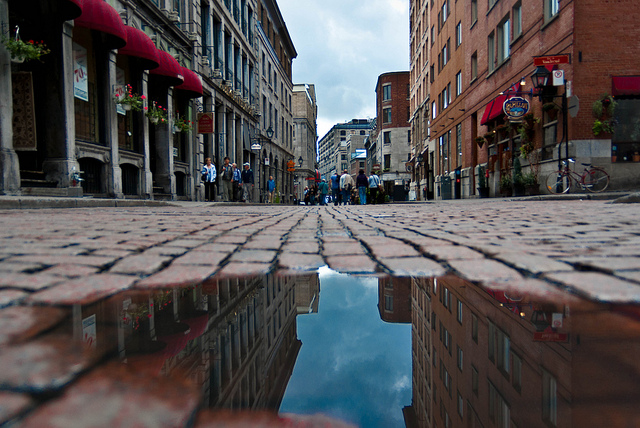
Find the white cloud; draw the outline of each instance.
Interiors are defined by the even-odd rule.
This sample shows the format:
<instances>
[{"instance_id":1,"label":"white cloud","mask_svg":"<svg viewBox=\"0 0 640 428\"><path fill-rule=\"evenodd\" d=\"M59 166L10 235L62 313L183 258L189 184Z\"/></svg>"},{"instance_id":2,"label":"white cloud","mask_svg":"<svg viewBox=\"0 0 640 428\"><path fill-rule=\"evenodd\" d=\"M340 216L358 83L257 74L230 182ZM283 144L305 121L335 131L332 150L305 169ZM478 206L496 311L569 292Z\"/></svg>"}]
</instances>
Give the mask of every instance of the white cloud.
<instances>
[{"instance_id":1,"label":"white cloud","mask_svg":"<svg viewBox=\"0 0 640 428\"><path fill-rule=\"evenodd\" d=\"M278 4L299 57L294 60L293 73L294 83L315 83L318 102L318 135L321 139L334 124L356 118L375 117L375 87L379 74L409 69L409 3L404 0L373 0L365 2L358 0L279 0Z\"/></svg>"}]
</instances>

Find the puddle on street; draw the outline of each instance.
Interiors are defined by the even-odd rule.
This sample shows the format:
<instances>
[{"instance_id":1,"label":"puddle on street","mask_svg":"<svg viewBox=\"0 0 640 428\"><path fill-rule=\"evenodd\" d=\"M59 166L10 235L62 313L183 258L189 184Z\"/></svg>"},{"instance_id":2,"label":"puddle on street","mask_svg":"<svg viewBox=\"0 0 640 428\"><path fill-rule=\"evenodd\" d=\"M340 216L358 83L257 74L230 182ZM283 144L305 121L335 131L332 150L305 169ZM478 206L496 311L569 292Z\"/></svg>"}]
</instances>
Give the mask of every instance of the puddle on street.
<instances>
[{"instance_id":1,"label":"puddle on street","mask_svg":"<svg viewBox=\"0 0 640 428\"><path fill-rule=\"evenodd\" d=\"M483 427L527 427L640 426L640 309L636 306L612 306L588 302L556 290L485 289L453 276L431 279L347 276L325 269L307 276L267 276L245 279L216 279L194 286L147 292L125 292L94 305L72 307L66 324L56 330L82 338L88 348L98 349L145 376L178 376L192 381L200 391L202 408L246 411L266 410L283 414L323 414L363 427Z\"/></svg>"}]
</instances>

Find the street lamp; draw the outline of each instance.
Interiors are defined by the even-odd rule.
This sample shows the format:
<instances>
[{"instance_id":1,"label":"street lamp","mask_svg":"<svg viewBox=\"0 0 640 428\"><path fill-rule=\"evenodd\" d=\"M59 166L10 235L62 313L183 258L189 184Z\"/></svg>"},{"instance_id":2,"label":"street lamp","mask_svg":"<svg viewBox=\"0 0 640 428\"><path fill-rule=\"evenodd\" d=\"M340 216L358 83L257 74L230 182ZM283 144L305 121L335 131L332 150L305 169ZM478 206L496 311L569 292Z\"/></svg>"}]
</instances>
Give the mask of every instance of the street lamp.
<instances>
[{"instance_id":1,"label":"street lamp","mask_svg":"<svg viewBox=\"0 0 640 428\"><path fill-rule=\"evenodd\" d=\"M269 127L266 131L266 135L269 140L271 140L273 138L274 132L272 127L270 125Z\"/></svg>"},{"instance_id":2,"label":"street lamp","mask_svg":"<svg viewBox=\"0 0 640 428\"><path fill-rule=\"evenodd\" d=\"M300 168L301 168L304 161L301 155L298 159L298 163Z\"/></svg>"},{"instance_id":3,"label":"street lamp","mask_svg":"<svg viewBox=\"0 0 640 428\"><path fill-rule=\"evenodd\" d=\"M548 82L549 77L551 73L547 69L546 67L542 66L538 66L534 72L531 76L531 78L534 88L538 90L538 91L542 91L546 86Z\"/></svg>"}]
</instances>

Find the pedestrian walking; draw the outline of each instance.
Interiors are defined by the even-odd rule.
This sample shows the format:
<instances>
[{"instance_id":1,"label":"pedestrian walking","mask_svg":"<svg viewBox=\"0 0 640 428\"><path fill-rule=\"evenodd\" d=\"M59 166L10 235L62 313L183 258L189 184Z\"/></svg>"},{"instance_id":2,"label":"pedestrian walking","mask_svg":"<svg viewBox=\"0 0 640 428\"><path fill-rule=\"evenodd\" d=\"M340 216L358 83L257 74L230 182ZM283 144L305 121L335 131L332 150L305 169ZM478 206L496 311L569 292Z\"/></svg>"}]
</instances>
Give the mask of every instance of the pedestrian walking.
<instances>
[{"instance_id":1,"label":"pedestrian walking","mask_svg":"<svg viewBox=\"0 0 640 428\"><path fill-rule=\"evenodd\" d=\"M342 205L351 204L351 192L353 188L353 179L350 174L348 174L346 168L340 178L340 187L342 194Z\"/></svg>"},{"instance_id":2,"label":"pedestrian walking","mask_svg":"<svg viewBox=\"0 0 640 428\"><path fill-rule=\"evenodd\" d=\"M241 173L238 168L236 163L233 163L232 166L232 201L240 201L242 196L241 193L241 188L242 182Z\"/></svg>"},{"instance_id":3,"label":"pedestrian walking","mask_svg":"<svg viewBox=\"0 0 640 428\"><path fill-rule=\"evenodd\" d=\"M326 202L327 196L329 192L329 186L325 179L321 179L318 190L319 190L320 205L326 205Z\"/></svg>"},{"instance_id":4,"label":"pedestrian walking","mask_svg":"<svg viewBox=\"0 0 640 428\"><path fill-rule=\"evenodd\" d=\"M363 169L360 169L357 177L356 178L356 188L358 189L358 193L360 201L360 205L366 205L367 201L368 178L366 176Z\"/></svg>"},{"instance_id":5,"label":"pedestrian walking","mask_svg":"<svg viewBox=\"0 0 640 428\"><path fill-rule=\"evenodd\" d=\"M268 203L272 204L273 202L273 198L276 186L276 184L273 178L273 176L269 176L269 179L267 183L268 197Z\"/></svg>"},{"instance_id":6,"label":"pedestrian walking","mask_svg":"<svg viewBox=\"0 0 640 428\"><path fill-rule=\"evenodd\" d=\"M368 178L369 196L369 201L372 205L377 203L379 189L381 185L380 179L374 170Z\"/></svg>"},{"instance_id":7,"label":"pedestrian walking","mask_svg":"<svg viewBox=\"0 0 640 428\"><path fill-rule=\"evenodd\" d=\"M232 185L233 171L232 165L230 163L230 159L228 156L224 156L223 166L221 168L222 187L223 195L223 200L227 202L233 201L232 191L233 187Z\"/></svg>"},{"instance_id":8,"label":"pedestrian walking","mask_svg":"<svg viewBox=\"0 0 640 428\"><path fill-rule=\"evenodd\" d=\"M215 188L214 184L216 179L216 170L215 165L212 164L212 160L210 157L206 157L201 173L202 175L202 180L204 183L204 197L205 201L215 201Z\"/></svg>"},{"instance_id":9,"label":"pedestrian walking","mask_svg":"<svg viewBox=\"0 0 640 428\"><path fill-rule=\"evenodd\" d=\"M340 202L341 198L340 187L340 176L336 173L338 172L334 172L330 178L331 182L331 189L334 206L337 206Z\"/></svg>"},{"instance_id":10,"label":"pedestrian walking","mask_svg":"<svg viewBox=\"0 0 640 428\"><path fill-rule=\"evenodd\" d=\"M242 187L243 191L243 201L248 203L252 201L253 197L254 181L254 175L249 163L248 162L243 165L244 168L241 174Z\"/></svg>"}]
</instances>

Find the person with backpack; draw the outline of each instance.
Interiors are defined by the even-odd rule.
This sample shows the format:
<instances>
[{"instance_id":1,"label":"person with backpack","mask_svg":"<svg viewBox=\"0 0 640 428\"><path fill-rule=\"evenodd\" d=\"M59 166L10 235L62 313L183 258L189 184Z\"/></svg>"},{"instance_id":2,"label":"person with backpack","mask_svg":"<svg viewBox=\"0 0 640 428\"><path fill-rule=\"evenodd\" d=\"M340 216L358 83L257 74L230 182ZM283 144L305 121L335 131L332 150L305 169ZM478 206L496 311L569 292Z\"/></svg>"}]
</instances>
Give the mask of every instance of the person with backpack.
<instances>
[{"instance_id":1,"label":"person with backpack","mask_svg":"<svg viewBox=\"0 0 640 428\"><path fill-rule=\"evenodd\" d=\"M337 206L340 202L341 198L340 185L340 176L336 173L338 172L334 172L332 176L330 177L331 183L331 189L334 206Z\"/></svg>"}]
</instances>

